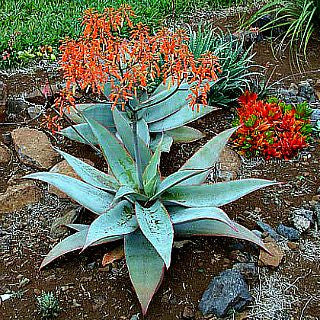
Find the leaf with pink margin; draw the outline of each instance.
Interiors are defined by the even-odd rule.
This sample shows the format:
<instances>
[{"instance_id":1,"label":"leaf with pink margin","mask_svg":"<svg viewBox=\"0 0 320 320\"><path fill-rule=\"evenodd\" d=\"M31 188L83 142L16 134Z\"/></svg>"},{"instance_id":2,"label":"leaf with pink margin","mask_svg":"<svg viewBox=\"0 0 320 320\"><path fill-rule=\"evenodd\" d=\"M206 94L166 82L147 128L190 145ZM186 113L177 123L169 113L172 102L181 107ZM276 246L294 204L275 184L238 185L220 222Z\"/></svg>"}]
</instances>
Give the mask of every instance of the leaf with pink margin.
<instances>
[{"instance_id":1,"label":"leaf with pink margin","mask_svg":"<svg viewBox=\"0 0 320 320\"><path fill-rule=\"evenodd\" d=\"M143 314L145 315L152 298L160 286L164 273L165 265L162 259L152 245L142 233L140 229L130 234L124 235L124 244L126 261L129 272L130 278L135 290L141 305Z\"/></svg>"}]
</instances>

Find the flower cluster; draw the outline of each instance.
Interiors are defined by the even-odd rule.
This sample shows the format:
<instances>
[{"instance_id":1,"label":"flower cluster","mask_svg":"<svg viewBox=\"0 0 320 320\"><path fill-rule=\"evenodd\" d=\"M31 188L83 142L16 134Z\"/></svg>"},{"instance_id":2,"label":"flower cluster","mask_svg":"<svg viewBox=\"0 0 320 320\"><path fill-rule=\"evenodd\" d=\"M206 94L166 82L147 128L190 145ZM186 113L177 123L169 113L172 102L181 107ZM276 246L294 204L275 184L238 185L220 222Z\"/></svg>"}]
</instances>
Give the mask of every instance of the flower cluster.
<instances>
[{"instance_id":1,"label":"flower cluster","mask_svg":"<svg viewBox=\"0 0 320 320\"><path fill-rule=\"evenodd\" d=\"M278 158L289 159L296 155L299 150L307 146L307 141L312 130L310 123L310 110L307 103L302 103L294 107L283 102L275 98L271 98L266 102L258 99L258 97L255 93L245 92L245 94L239 98L239 102L240 106L237 110L238 119L233 124L242 126L236 132L233 142L235 146L239 149L241 153L247 156L263 156L268 159L272 157Z\"/></svg>"},{"instance_id":2,"label":"flower cluster","mask_svg":"<svg viewBox=\"0 0 320 320\"><path fill-rule=\"evenodd\" d=\"M183 30L173 32L165 28L154 34L150 33L148 27L140 23L133 24L132 20L134 13L130 7L123 5L119 9L107 8L102 14L90 9L85 12L82 23L84 30L83 35L76 40L66 39L60 47L62 54L61 64L67 84L67 89L71 90L77 86L83 90L89 88L94 92L103 93L103 87L106 82L111 82L112 93L106 98L115 105L119 104L123 107L128 102L147 90L148 85L159 78L165 83L170 77L172 84L179 84L184 80L192 84L192 93L189 98L192 106L199 102L206 105L206 97L210 82L217 79L216 71L220 71L217 57L208 52L196 60L187 45L188 38Z\"/></svg>"}]
</instances>

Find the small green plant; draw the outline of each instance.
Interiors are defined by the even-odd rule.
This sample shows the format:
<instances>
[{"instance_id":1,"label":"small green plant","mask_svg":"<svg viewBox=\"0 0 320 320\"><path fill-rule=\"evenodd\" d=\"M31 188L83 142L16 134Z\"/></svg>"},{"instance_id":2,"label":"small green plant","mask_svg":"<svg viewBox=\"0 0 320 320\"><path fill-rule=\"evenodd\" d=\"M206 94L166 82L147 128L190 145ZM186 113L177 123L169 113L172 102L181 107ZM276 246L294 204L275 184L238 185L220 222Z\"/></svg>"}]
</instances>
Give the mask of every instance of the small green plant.
<instances>
[{"instance_id":1,"label":"small green plant","mask_svg":"<svg viewBox=\"0 0 320 320\"><path fill-rule=\"evenodd\" d=\"M56 318L59 314L61 310L58 299L55 296L52 292L44 292L39 296L37 297L38 307L41 315L43 319L52 319Z\"/></svg>"},{"instance_id":2,"label":"small green plant","mask_svg":"<svg viewBox=\"0 0 320 320\"><path fill-rule=\"evenodd\" d=\"M271 35L273 30L284 30L280 36L280 46L281 50L289 45L292 50L295 47L306 56L306 52L309 41L313 33L317 30L319 30L320 24L320 0L273 0L268 2L249 19L247 21L243 26L247 26L257 21L265 16L270 15L272 16L272 20L262 27L261 31L271 30Z\"/></svg>"},{"instance_id":3,"label":"small green plant","mask_svg":"<svg viewBox=\"0 0 320 320\"><path fill-rule=\"evenodd\" d=\"M244 48L244 37L234 35L230 33L224 34L219 28L213 29L205 25L200 25L197 31L193 31L189 26L189 48L197 58L207 52L212 52L219 58L219 62L221 69L221 73L218 73L218 78L208 95L208 101L210 105L225 107L230 107L231 103L236 101L239 96L246 90L251 90L257 79L262 77L262 66L257 65L253 60L254 54L252 54L252 45L247 49Z\"/></svg>"}]
</instances>

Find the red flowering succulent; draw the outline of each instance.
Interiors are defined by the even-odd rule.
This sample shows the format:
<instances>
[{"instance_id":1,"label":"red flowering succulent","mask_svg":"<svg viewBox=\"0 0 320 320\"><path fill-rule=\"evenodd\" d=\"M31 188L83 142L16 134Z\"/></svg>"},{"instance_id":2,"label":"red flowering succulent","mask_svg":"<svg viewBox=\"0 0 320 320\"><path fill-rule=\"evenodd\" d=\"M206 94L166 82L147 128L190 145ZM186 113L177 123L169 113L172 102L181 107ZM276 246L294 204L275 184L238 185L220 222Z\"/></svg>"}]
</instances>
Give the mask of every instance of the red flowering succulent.
<instances>
[{"instance_id":1,"label":"red flowering succulent","mask_svg":"<svg viewBox=\"0 0 320 320\"><path fill-rule=\"evenodd\" d=\"M257 94L247 91L239 99L240 106L237 110L238 118L234 125L242 125L235 134L234 143L241 153L247 156L263 156L268 159L272 157L277 158L289 159L296 155L298 151L307 146L307 141L311 133L310 118L310 109L306 103L301 103L294 107L283 102L273 97L267 101L258 100Z\"/></svg>"}]
</instances>

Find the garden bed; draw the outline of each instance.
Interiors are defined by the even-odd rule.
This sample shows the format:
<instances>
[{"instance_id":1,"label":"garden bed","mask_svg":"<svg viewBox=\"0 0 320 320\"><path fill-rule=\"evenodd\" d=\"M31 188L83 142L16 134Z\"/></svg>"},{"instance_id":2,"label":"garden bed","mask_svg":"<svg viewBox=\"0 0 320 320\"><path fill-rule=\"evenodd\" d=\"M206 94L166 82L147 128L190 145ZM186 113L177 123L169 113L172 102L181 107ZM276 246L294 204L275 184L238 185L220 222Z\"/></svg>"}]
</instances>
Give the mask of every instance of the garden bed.
<instances>
[{"instance_id":1,"label":"garden bed","mask_svg":"<svg viewBox=\"0 0 320 320\"><path fill-rule=\"evenodd\" d=\"M58 319L140 319L131 317L140 313L139 303L132 287L124 260L119 261L105 267L100 266L103 254L121 244L117 243L87 250L82 254L68 254L39 273L38 269L45 254L61 238L52 236L50 232L52 223L69 209L73 209L73 203L48 192L46 185L38 183L42 195L41 200L13 213L0 213L1 224L0 231L0 293L15 292L15 296L0 305L1 316L5 319L35 319L39 316L35 297L43 291L53 291L58 298L62 309ZM319 173L320 151L319 139L315 138L297 157L289 161L239 158L240 165L227 163L226 171L238 178L264 178L279 181L283 184L256 192L223 208L231 218L251 229L255 229L257 220L261 220L275 227L280 223L288 224L293 208L311 208L320 198L320 178ZM205 319L198 310L199 300L213 277L238 262L258 262L259 250L250 244L223 238L197 238L177 242L173 251L172 264L161 287L150 306L146 319L155 320L188 319L185 315L192 313L195 319ZM243 313L233 316L237 319L319 319L320 248L319 235L314 229L301 237L295 248L290 248L285 240L279 243L286 256L276 271L260 267L257 280L248 283L255 300ZM190 144L175 144L169 154L164 154L161 161L164 175L168 175L180 167L198 148L215 135L232 126L234 110L218 110L193 123L193 127L205 132L205 138ZM278 87L287 87L292 82L297 83L306 79L320 80L320 65L318 57L320 43L315 41L311 45L309 63L302 72L290 68L287 57L280 61L275 60L269 42L258 43L255 47L257 63L277 67L270 80L275 81L285 78ZM5 120L7 124L0 124L0 142L8 145L12 157L8 165L1 166L0 194L5 191L12 176L36 170L20 162L11 142L5 140L5 134L19 127L28 127L42 130L40 117L30 121L30 117L24 108ZM45 71L35 74L18 74L11 77L0 75L0 80L5 82L12 97L33 93L35 82L43 85L47 76ZM101 158L88 147L56 136L48 135L52 144L74 155L102 164ZM50 75L52 83L59 83L62 79L54 72ZM210 179L219 181L224 178L213 174ZM30 103L41 105L42 101L31 101ZM236 161L230 156L230 161ZM276 296L277 301L271 299Z\"/></svg>"}]
</instances>

